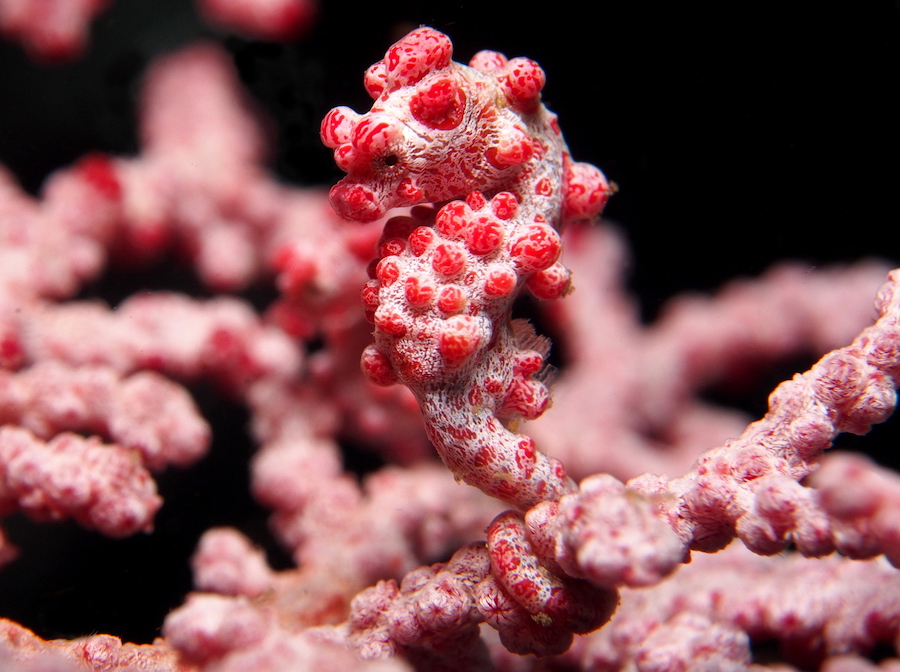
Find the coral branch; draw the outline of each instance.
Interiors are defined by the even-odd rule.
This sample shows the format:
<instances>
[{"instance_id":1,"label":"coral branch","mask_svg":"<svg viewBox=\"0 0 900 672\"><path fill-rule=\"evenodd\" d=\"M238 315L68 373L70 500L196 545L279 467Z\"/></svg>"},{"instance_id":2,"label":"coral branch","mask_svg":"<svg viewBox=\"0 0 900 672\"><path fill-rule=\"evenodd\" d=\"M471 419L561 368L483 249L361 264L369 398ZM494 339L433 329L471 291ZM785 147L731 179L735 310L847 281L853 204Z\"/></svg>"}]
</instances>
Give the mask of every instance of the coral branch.
<instances>
[{"instance_id":1,"label":"coral branch","mask_svg":"<svg viewBox=\"0 0 900 672\"><path fill-rule=\"evenodd\" d=\"M625 548L642 551L642 562L653 569L649 583L661 579L683 561L690 549L712 552L722 548L736 535L750 548L762 554L775 554L792 542L803 555L820 556L841 548L840 539L812 491L797 483L813 471L821 455L840 432L866 433L872 424L884 421L894 409L900 353L900 271L891 271L875 303L881 318L846 347L826 355L809 371L781 384L771 395L767 416L749 426L740 437L702 455L688 475L669 481L663 476L645 475L611 487L601 476L583 481L580 492L563 498L559 504L543 503L539 514L552 520L541 529L543 547L552 548L554 557L570 575L586 577L598 586L648 583L629 553L616 562L598 540L634 536ZM667 524L678 538L660 532L656 518ZM894 549L889 533L884 539L888 549Z\"/></svg>"},{"instance_id":2,"label":"coral branch","mask_svg":"<svg viewBox=\"0 0 900 672\"><path fill-rule=\"evenodd\" d=\"M102 670L110 672L193 672L196 668L180 662L177 651L160 640L150 645L140 645L124 643L118 638L108 635L96 635L70 640L57 640L45 641L26 628L5 619L0 619L0 664L5 672L80 672L84 670Z\"/></svg>"},{"instance_id":3,"label":"coral branch","mask_svg":"<svg viewBox=\"0 0 900 672\"><path fill-rule=\"evenodd\" d=\"M6 512L18 508L38 520L59 520L70 516L83 525L112 537L120 537L152 529L152 519L161 504L153 480L142 466L134 453L116 445L103 445L96 439L85 439L73 434L60 434L45 443L26 430L5 426L0 428L0 511Z\"/></svg>"},{"instance_id":4,"label":"coral branch","mask_svg":"<svg viewBox=\"0 0 900 672\"><path fill-rule=\"evenodd\" d=\"M828 455L823 461L822 468L812 474L808 482L810 486L816 489L821 507L829 517L834 528L835 543L840 552L852 557L870 557L883 553L895 567L900 567L900 478L894 473L876 466L863 456L850 454L837 453Z\"/></svg>"},{"instance_id":5,"label":"coral branch","mask_svg":"<svg viewBox=\"0 0 900 672\"><path fill-rule=\"evenodd\" d=\"M114 369L101 366L87 366L74 369L57 362L46 361L15 374L0 371L0 424L12 423L26 428L46 440L63 431L100 432L127 449L138 451L144 464L151 470L159 470L169 463L184 467L197 460L207 450L210 438L209 426L200 416L191 398L183 389L159 375L151 372L141 372L123 379Z\"/></svg>"}]
</instances>

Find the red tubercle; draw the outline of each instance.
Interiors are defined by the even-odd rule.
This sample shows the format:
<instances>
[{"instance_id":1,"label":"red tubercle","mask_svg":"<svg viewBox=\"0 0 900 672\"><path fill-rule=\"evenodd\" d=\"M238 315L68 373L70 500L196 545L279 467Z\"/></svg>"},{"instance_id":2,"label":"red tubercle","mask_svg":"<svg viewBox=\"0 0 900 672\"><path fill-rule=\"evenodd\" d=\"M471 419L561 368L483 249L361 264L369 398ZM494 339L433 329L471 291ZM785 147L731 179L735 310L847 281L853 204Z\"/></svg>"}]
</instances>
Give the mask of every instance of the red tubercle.
<instances>
[{"instance_id":1,"label":"red tubercle","mask_svg":"<svg viewBox=\"0 0 900 672\"><path fill-rule=\"evenodd\" d=\"M541 382L534 380L527 380L519 378L513 380L502 403L505 412L517 414L528 420L534 419L542 415L549 405L550 397L548 389Z\"/></svg>"},{"instance_id":2,"label":"red tubercle","mask_svg":"<svg viewBox=\"0 0 900 672\"><path fill-rule=\"evenodd\" d=\"M505 69L505 73L500 78L501 87L512 105L521 108L523 112L529 113L534 111L540 103L540 94L546 82L546 75L540 66L533 60L522 57L518 57L509 61Z\"/></svg>"},{"instance_id":3,"label":"red tubercle","mask_svg":"<svg viewBox=\"0 0 900 672\"><path fill-rule=\"evenodd\" d=\"M526 286L536 298L546 300L554 300L566 296L572 289L571 272L558 261L549 267L533 274L526 280Z\"/></svg>"},{"instance_id":4,"label":"red tubercle","mask_svg":"<svg viewBox=\"0 0 900 672\"><path fill-rule=\"evenodd\" d=\"M488 214L482 214L474 217L471 221L466 231L466 244L469 250L474 254L481 256L487 255L497 249L503 243L503 226L499 220Z\"/></svg>"},{"instance_id":5,"label":"red tubercle","mask_svg":"<svg viewBox=\"0 0 900 672\"><path fill-rule=\"evenodd\" d=\"M404 283L404 293L406 298L410 305L420 308L430 305L434 300L437 289L433 280L427 276L418 274L408 276Z\"/></svg>"},{"instance_id":6,"label":"red tubercle","mask_svg":"<svg viewBox=\"0 0 900 672\"><path fill-rule=\"evenodd\" d=\"M428 72L446 67L450 64L452 55L452 43L447 36L431 28L424 27L413 31L389 48L384 59L388 83L393 88L417 83Z\"/></svg>"},{"instance_id":7,"label":"red tubercle","mask_svg":"<svg viewBox=\"0 0 900 672\"><path fill-rule=\"evenodd\" d=\"M351 135L351 143L359 153L368 156L376 156L388 153L395 144L402 140L403 134L401 122L391 115L384 113L372 112L362 117L353 127Z\"/></svg>"},{"instance_id":8,"label":"red tubercle","mask_svg":"<svg viewBox=\"0 0 900 672\"><path fill-rule=\"evenodd\" d=\"M502 53L489 50L484 50L475 54L470 60L469 66L486 74L495 75L499 73L506 67L508 60Z\"/></svg>"},{"instance_id":9,"label":"red tubercle","mask_svg":"<svg viewBox=\"0 0 900 672\"><path fill-rule=\"evenodd\" d=\"M379 295L380 282L377 280L370 280L364 285L361 293L361 297L364 308L368 311L375 311L380 304Z\"/></svg>"},{"instance_id":10,"label":"red tubercle","mask_svg":"<svg viewBox=\"0 0 900 672\"><path fill-rule=\"evenodd\" d=\"M320 138L325 146L334 149L349 142L354 128L361 116L350 108L345 106L340 106L332 109L325 115L320 127Z\"/></svg>"},{"instance_id":11,"label":"red tubercle","mask_svg":"<svg viewBox=\"0 0 900 672\"><path fill-rule=\"evenodd\" d=\"M349 143L345 143L335 148L333 154L336 165L343 171L347 173L351 172L356 165L360 163L360 155L357 149Z\"/></svg>"},{"instance_id":12,"label":"red tubercle","mask_svg":"<svg viewBox=\"0 0 900 672\"><path fill-rule=\"evenodd\" d=\"M513 269L506 264L494 264L488 271L486 275L484 287L485 294L491 297L499 298L510 295L515 289L518 279L517 275Z\"/></svg>"},{"instance_id":13,"label":"red tubercle","mask_svg":"<svg viewBox=\"0 0 900 672\"><path fill-rule=\"evenodd\" d=\"M378 257L400 256L408 247L405 239L397 237L392 237L381 242L378 248Z\"/></svg>"},{"instance_id":14,"label":"red tubercle","mask_svg":"<svg viewBox=\"0 0 900 672\"><path fill-rule=\"evenodd\" d=\"M384 286L389 286L399 278L400 274L400 266L398 257L387 257L381 259L376 266L375 275L378 281Z\"/></svg>"},{"instance_id":15,"label":"red tubercle","mask_svg":"<svg viewBox=\"0 0 900 672\"><path fill-rule=\"evenodd\" d=\"M407 320L403 314L390 306L381 305L375 312L374 317L374 323L376 328L380 331L391 336L397 337L401 337L405 335L407 331Z\"/></svg>"},{"instance_id":16,"label":"red tubercle","mask_svg":"<svg viewBox=\"0 0 900 672\"><path fill-rule=\"evenodd\" d=\"M453 277L463 271L466 266L467 255L463 247L457 243L449 242L436 245L432 260L432 268L441 276L447 278Z\"/></svg>"},{"instance_id":17,"label":"red tubercle","mask_svg":"<svg viewBox=\"0 0 900 672\"><path fill-rule=\"evenodd\" d=\"M481 210L487 205L487 201L482 192L478 191L472 191L466 196L465 201L468 206L474 211Z\"/></svg>"},{"instance_id":18,"label":"red tubercle","mask_svg":"<svg viewBox=\"0 0 900 672\"><path fill-rule=\"evenodd\" d=\"M568 219L592 219L601 213L614 189L600 170L591 164L579 162L580 163L568 163L565 175L565 190L563 208L563 216Z\"/></svg>"},{"instance_id":19,"label":"red tubercle","mask_svg":"<svg viewBox=\"0 0 900 672\"><path fill-rule=\"evenodd\" d=\"M468 223L472 216L472 209L466 202L460 201L453 201L448 203L437 212L435 223L435 227L439 233L452 240L461 240L465 238L465 233Z\"/></svg>"},{"instance_id":20,"label":"red tubercle","mask_svg":"<svg viewBox=\"0 0 900 672\"><path fill-rule=\"evenodd\" d=\"M509 192L500 192L491 199L491 209L495 216L502 220L510 220L515 216L518 210L518 200L515 195Z\"/></svg>"},{"instance_id":21,"label":"red tubercle","mask_svg":"<svg viewBox=\"0 0 900 672\"><path fill-rule=\"evenodd\" d=\"M373 383L380 386L389 386L395 384L398 380L396 372L393 368L388 357L387 357L373 344L366 347L363 352L361 360L361 368L366 377Z\"/></svg>"},{"instance_id":22,"label":"red tubercle","mask_svg":"<svg viewBox=\"0 0 900 672\"><path fill-rule=\"evenodd\" d=\"M525 377L535 374L543 367L544 359L542 355L536 351L532 350L524 350L516 353L513 362L513 372Z\"/></svg>"},{"instance_id":23,"label":"red tubercle","mask_svg":"<svg viewBox=\"0 0 900 672\"><path fill-rule=\"evenodd\" d=\"M499 169L522 165L532 158L534 151L534 144L523 129L515 127L510 127L503 130L499 135L495 143L486 153L487 160L495 167Z\"/></svg>"},{"instance_id":24,"label":"red tubercle","mask_svg":"<svg viewBox=\"0 0 900 672\"><path fill-rule=\"evenodd\" d=\"M542 178L535 184L534 193L539 196L548 197L552 196L553 192L553 183L547 178Z\"/></svg>"},{"instance_id":25,"label":"red tubercle","mask_svg":"<svg viewBox=\"0 0 900 672\"><path fill-rule=\"evenodd\" d=\"M429 249L436 239L436 235L433 229L427 226L420 226L409 235L408 241L410 249L415 256L421 256Z\"/></svg>"},{"instance_id":26,"label":"red tubercle","mask_svg":"<svg viewBox=\"0 0 900 672\"><path fill-rule=\"evenodd\" d=\"M553 228L546 224L531 224L524 227L522 232L515 237L510 245L510 253L517 268L520 272L525 273L546 269L558 259L561 251L561 242L558 234Z\"/></svg>"},{"instance_id":27,"label":"red tubercle","mask_svg":"<svg viewBox=\"0 0 900 672\"><path fill-rule=\"evenodd\" d=\"M453 76L447 75L420 84L415 94L410 100L410 111L413 117L424 125L437 130L451 130L459 126L464 118L467 98L465 92Z\"/></svg>"},{"instance_id":28,"label":"red tubercle","mask_svg":"<svg viewBox=\"0 0 900 672\"><path fill-rule=\"evenodd\" d=\"M436 303L438 310L445 315L449 315L460 312L467 306L468 301L462 288L457 285L449 284L440 288Z\"/></svg>"},{"instance_id":29,"label":"red tubercle","mask_svg":"<svg viewBox=\"0 0 900 672\"><path fill-rule=\"evenodd\" d=\"M419 203L424 197L424 193L417 185L414 179L410 177L405 177L400 182L395 192L402 202L409 205Z\"/></svg>"},{"instance_id":30,"label":"red tubercle","mask_svg":"<svg viewBox=\"0 0 900 672\"><path fill-rule=\"evenodd\" d=\"M387 69L384 61L379 61L368 68L364 76L364 87L373 100L377 100L385 90L387 86Z\"/></svg>"},{"instance_id":31,"label":"red tubercle","mask_svg":"<svg viewBox=\"0 0 900 672\"><path fill-rule=\"evenodd\" d=\"M445 320L441 326L438 344L438 350L445 364L450 367L455 367L462 364L473 355L481 343L481 332L476 318L468 315L455 315Z\"/></svg>"},{"instance_id":32,"label":"red tubercle","mask_svg":"<svg viewBox=\"0 0 900 672\"><path fill-rule=\"evenodd\" d=\"M380 199L372 189L362 184L350 181L346 178L330 189L329 198L332 206L339 215L345 219L365 223L371 222L381 217L385 211Z\"/></svg>"}]
</instances>

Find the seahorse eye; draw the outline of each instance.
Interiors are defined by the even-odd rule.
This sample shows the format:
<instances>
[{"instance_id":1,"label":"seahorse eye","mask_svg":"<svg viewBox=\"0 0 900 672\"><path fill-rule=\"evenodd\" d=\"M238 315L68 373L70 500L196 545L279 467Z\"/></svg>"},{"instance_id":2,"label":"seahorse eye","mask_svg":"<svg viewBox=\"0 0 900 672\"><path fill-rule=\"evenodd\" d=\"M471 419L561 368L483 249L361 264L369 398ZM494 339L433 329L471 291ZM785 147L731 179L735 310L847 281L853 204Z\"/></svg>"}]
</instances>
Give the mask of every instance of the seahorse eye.
<instances>
[{"instance_id":1,"label":"seahorse eye","mask_svg":"<svg viewBox=\"0 0 900 672\"><path fill-rule=\"evenodd\" d=\"M391 167L396 166L399 162L399 158L396 154L391 154L384 157L384 162L386 166Z\"/></svg>"}]
</instances>

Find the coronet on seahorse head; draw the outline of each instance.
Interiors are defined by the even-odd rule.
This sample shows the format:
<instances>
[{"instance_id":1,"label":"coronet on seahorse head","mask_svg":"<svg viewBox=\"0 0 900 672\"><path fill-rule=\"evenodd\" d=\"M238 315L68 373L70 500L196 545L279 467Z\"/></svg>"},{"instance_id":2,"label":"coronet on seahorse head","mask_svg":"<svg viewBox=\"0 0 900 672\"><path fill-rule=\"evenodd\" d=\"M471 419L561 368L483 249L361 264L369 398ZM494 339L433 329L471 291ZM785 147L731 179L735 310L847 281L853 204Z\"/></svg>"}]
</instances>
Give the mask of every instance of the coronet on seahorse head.
<instances>
[{"instance_id":1,"label":"coronet on seahorse head","mask_svg":"<svg viewBox=\"0 0 900 672\"><path fill-rule=\"evenodd\" d=\"M555 161L562 163L563 140L545 142L534 136L535 115L559 137L555 117L540 104L540 93L546 79L538 64L524 58L508 59L496 52L479 52L468 67L451 61L452 45L448 36L426 26L410 33L387 50L383 60L370 67L365 76L365 87L375 101L370 111L361 115L346 107L333 108L322 122L321 135L324 144L333 149L337 165L348 174L331 191L331 202L339 214L348 219L366 222L379 218L390 208L460 198L473 191L491 192L507 187L525 165L542 157L551 148L561 155Z\"/></svg>"}]
</instances>

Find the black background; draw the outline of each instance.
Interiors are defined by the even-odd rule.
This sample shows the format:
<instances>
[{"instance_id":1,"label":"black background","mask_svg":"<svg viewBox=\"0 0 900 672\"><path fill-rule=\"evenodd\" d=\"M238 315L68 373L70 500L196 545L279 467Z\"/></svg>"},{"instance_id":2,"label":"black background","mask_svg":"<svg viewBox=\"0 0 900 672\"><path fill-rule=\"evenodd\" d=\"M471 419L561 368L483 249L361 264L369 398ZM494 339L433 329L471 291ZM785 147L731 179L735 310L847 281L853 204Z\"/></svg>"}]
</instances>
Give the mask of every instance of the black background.
<instances>
[{"instance_id":1,"label":"black background","mask_svg":"<svg viewBox=\"0 0 900 672\"><path fill-rule=\"evenodd\" d=\"M28 190L36 193L47 174L92 150L128 155L138 152L132 109L141 74L154 55L202 36L222 42L234 57L245 84L272 115L279 142L271 166L286 182L309 185L333 182L340 175L318 140L318 122L329 108L345 103L362 112L369 104L360 76L406 30L425 23L450 34L460 62L484 47L536 59L549 75L544 102L557 113L575 159L596 163L620 188L605 214L624 229L634 252L628 284L640 297L644 317L651 320L667 297L686 289L712 290L730 277L757 274L782 258L802 259L812 266L873 256L900 261L896 162L897 7L889 2L814 2L696 3L562 0L545 4L485 2L324 2L317 25L297 44L268 45L221 33L200 22L188 0L120 0L93 25L91 49L80 61L52 67L35 65L14 45L0 42L0 161L13 170ZM163 474L159 484L166 501L154 535L113 542L68 525L37 526L17 516L7 521L11 536L23 547L23 558L0 573L0 611L51 638L106 631L136 642L152 640L166 612L180 603L191 582L186 562L201 531L214 524L236 524L268 548L276 565L288 564L265 533L265 513L254 506L247 493L246 463L253 449L237 440L191 470ZM197 389L198 400L220 436L243 437L246 414L205 390ZM886 427L866 445L897 444Z\"/></svg>"}]
</instances>

